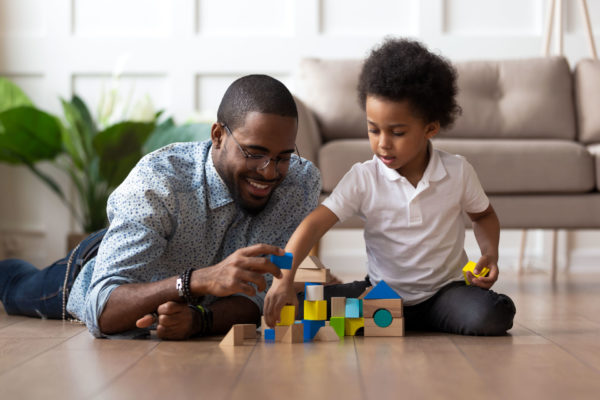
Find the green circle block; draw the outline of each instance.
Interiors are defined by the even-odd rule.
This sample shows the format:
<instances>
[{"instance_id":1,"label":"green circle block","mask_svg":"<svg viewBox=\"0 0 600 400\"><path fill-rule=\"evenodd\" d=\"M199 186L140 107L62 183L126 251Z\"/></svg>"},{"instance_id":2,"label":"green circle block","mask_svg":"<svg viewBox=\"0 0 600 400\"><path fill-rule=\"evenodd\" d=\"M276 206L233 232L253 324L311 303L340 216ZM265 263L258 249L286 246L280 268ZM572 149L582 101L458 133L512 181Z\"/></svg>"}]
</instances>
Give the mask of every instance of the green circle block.
<instances>
[{"instance_id":1,"label":"green circle block","mask_svg":"<svg viewBox=\"0 0 600 400\"><path fill-rule=\"evenodd\" d=\"M379 309L373 314L374 321L376 325L383 328L387 327L391 324L393 319L391 313L386 309Z\"/></svg>"}]
</instances>

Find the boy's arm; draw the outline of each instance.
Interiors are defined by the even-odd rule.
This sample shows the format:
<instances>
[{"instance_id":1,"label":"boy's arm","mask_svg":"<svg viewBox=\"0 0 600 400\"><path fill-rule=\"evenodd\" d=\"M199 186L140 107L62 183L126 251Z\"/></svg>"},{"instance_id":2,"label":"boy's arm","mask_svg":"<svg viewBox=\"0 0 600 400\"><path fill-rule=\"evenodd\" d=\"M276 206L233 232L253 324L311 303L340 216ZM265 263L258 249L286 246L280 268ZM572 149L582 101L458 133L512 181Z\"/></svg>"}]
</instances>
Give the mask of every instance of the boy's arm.
<instances>
[{"instance_id":1,"label":"boy's arm","mask_svg":"<svg viewBox=\"0 0 600 400\"><path fill-rule=\"evenodd\" d=\"M293 287L293 283L296 271L300 264L319 240L334 224L338 222L338 218L333 212L321 204L305 218L292 235L284 251L293 253L293 261L291 270L282 270L282 278L273 280L273 283L266 296L264 306L265 323L272 328L279 319L281 309L287 304L297 305L297 301L296 294Z\"/></svg>"},{"instance_id":2,"label":"boy's arm","mask_svg":"<svg viewBox=\"0 0 600 400\"><path fill-rule=\"evenodd\" d=\"M474 285L487 289L491 288L498 278L499 270L497 265L498 259L498 251L500 231L499 221L493 208L490 203L487 209L479 213L467 213L472 221L474 233L482 254L481 258L478 261L474 272L479 273L483 267L488 267L490 271L487 276L479 278L468 272L468 279Z\"/></svg>"}]
</instances>

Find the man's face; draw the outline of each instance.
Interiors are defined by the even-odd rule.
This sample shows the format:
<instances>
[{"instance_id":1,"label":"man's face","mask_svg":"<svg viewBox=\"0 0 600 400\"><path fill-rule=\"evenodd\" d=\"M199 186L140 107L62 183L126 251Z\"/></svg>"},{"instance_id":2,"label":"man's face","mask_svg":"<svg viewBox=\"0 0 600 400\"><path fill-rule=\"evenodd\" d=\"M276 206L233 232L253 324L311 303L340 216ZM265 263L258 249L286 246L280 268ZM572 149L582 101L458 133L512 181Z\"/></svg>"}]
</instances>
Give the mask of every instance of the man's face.
<instances>
[{"instance_id":1,"label":"man's face","mask_svg":"<svg viewBox=\"0 0 600 400\"><path fill-rule=\"evenodd\" d=\"M287 173L286 161L280 162L276 168L276 159L289 159L294 151L297 126L297 120L294 118L256 112L249 112L246 117L244 124L228 133L224 125L217 123L213 125L211 134L213 145L213 161L216 169L227 186L235 201L250 214L256 214L266 207L274 189L283 181ZM244 154L254 156L265 156L272 159L264 169L253 167Z\"/></svg>"}]
</instances>

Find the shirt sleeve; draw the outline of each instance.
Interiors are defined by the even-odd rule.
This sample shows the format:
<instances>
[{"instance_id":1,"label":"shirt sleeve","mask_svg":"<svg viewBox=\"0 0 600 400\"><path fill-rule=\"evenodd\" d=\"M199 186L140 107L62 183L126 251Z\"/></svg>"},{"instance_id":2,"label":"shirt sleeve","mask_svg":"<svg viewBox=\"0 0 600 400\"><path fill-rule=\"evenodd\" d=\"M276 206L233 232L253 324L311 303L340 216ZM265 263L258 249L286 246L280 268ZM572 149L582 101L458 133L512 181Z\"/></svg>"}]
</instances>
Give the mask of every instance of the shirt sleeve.
<instances>
[{"instance_id":1,"label":"shirt sleeve","mask_svg":"<svg viewBox=\"0 0 600 400\"><path fill-rule=\"evenodd\" d=\"M341 222L352 216L359 214L364 193L366 187L361 169L362 167L361 163L357 163L348 171L336 186L330 196L324 200L322 204L333 212Z\"/></svg>"},{"instance_id":2,"label":"shirt sleeve","mask_svg":"<svg viewBox=\"0 0 600 400\"><path fill-rule=\"evenodd\" d=\"M467 160L463 158L463 192L461 200L461 204L464 211L468 213L478 213L486 210L490 203L488 198L481 184L473 167Z\"/></svg>"},{"instance_id":3,"label":"shirt sleeve","mask_svg":"<svg viewBox=\"0 0 600 400\"><path fill-rule=\"evenodd\" d=\"M164 174L156 173L148 163L140 162L126 179L111 195L108 201L107 212L110 223L110 227L102 241L95 263L88 291L85 300L83 320L92 334L97 337L105 336L100 332L98 320L113 290L122 284L150 282L156 279L151 272L163 253L167 245L167 239L173 232L172 214L174 206L170 197L171 191Z\"/></svg>"}]
</instances>

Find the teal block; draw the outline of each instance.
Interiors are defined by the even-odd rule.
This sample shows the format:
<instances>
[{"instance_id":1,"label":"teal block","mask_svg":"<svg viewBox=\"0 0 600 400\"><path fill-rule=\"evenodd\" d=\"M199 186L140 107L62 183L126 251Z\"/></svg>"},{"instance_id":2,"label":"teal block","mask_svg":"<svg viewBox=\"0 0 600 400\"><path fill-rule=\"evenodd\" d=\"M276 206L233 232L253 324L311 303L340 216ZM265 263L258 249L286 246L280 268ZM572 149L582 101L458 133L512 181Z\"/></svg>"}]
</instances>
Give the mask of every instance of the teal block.
<instances>
[{"instance_id":1,"label":"teal block","mask_svg":"<svg viewBox=\"0 0 600 400\"><path fill-rule=\"evenodd\" d=\"M387 327L391 324L393 319L392 315L390 311L382 308L376 311L373 317L374 321L376 325L383 328Z\"/></svg>"},{"instance_id":2,"label":"teal block","mask_svg":"<svg viewBox=\"0 0 600 400\"><path fill-rule=\"evenodd\" d=\"M362 308L362 301L361 299L351 298L347 298L346 300L345 315L346 318L359 318L363 316Z\"/></svg>"}]
</instances>

